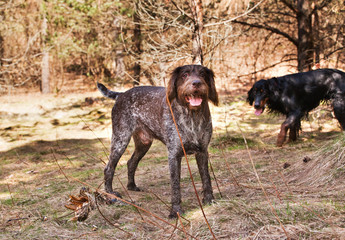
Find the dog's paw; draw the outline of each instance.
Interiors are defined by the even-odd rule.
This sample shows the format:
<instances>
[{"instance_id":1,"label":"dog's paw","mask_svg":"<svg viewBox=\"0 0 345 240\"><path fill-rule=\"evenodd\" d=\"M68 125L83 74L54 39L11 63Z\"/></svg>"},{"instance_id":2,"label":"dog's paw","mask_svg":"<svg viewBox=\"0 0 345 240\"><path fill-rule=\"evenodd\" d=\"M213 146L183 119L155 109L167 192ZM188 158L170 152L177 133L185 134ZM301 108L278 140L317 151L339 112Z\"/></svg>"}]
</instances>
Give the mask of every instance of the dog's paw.
<instances>
[{"instance_id":1,"label":"dog's paw","mask_svg":"<svg viewBox=\"0 0 345 240\"><path fill-rule=\"evenodd\" d=\"M111 191L107 193L112 195L108 195L109 200L108 198L107 203L108 204L113 204L119 202L118 198L122 198L121 194L118 192L114 191ZM115 196L110 196L113 195Z\"/></svg>"},{"instance_id":2,"label":"dog's paw","mask_svg":"<svg viewBox=\"0 0 345 240\"><path fill-rule=\"evenodd\" d=\"M139 188L134 184L128 184L127 187L128 190L135 191L143 191Z\"/></svg>"},{"instance_id":3,"label":"dog's paw","mask_svg":"<svg viewBox=\"0 0 345 240\"><path fill-rule=\"evenodd\" d=\"M285 141L285 137L278 136L278 138L276 144L277 147L282 147Z\"/></svg>"}]
</instances>

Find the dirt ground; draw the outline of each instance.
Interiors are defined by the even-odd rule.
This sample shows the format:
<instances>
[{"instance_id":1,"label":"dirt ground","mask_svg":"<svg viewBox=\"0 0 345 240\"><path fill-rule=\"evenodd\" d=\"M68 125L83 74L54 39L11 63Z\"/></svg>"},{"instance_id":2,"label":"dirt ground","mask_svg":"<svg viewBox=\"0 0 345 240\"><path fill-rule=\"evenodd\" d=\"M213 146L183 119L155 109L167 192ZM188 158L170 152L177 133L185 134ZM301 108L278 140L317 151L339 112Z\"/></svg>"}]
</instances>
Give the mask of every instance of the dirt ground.
<instances>
[{"instance_id":1,"label":"dirt ground","mask_svg":"<svg viewBox=\"0 0 345 240\"><path fill-rule=\"evenodd\" d=\"M213 234L216 239L345 239L345 176L345 138L329 106L323 105L311 112L308 119L302 122L302 131L297 142L285 144L281 149L275 146L276 137L284 117L265 113L258 117L245 101L245 95L221 96L221 107L211 107L214 126L214 134L209 148L213 187L216 199L212 205L203 206L208 225L199 206L193 188L185 159L183 160L181 185L183 206L185 213L179 221L169 219L170 193L169 174L165 146L156 141L139 166L136 176L136 181L142 192L127 191L122 187L127 185L127 169L126 162L130 157L134 147L131 143L116 170L113 187L122 194L124 199L134 203L140 210L128 204L115 204L109 205L97 202L84 221L73 221L74 212L65 206L72 195L77 197L81 188L88 187L90 192L103 191L103 166L107 159L111 129L110 114L113 101L102 98L98 92L54 96L35 94L0 97L0 239L213 239ZM201 197L201 184L194 157L188 156L197 189Z\"/></svg>"}]
</instances>

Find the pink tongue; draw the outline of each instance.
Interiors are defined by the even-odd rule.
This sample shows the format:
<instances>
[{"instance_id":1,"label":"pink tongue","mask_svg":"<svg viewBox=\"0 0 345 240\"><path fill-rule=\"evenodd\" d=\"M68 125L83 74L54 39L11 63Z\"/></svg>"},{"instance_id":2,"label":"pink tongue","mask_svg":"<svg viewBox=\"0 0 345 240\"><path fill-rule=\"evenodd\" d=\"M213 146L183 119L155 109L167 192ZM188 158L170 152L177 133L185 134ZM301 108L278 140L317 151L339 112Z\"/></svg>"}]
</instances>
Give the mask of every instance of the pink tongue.
<instances>
[{"instance_id":1,"label":"pink tongue","mask_svg":"<svg viewBox=\"0 0 345 240\"><path fill-rule=\"evenodd\" d=\"M199 98L190 97L189 100L190 105L193 106L197 106L201 105L202 101L202 100L203 99Z\"/></svg>"},{"instance_id":2,"label":"pink tongue","mask_svg":"<svg viewBox=\"0 0 345 240\"><path fill-rule=\"evenodd\" d=\"M260 115L262 114L263 110L262 109L258 109L255 111L255 115L259 116Z\"/></svg>"}]
</instances>

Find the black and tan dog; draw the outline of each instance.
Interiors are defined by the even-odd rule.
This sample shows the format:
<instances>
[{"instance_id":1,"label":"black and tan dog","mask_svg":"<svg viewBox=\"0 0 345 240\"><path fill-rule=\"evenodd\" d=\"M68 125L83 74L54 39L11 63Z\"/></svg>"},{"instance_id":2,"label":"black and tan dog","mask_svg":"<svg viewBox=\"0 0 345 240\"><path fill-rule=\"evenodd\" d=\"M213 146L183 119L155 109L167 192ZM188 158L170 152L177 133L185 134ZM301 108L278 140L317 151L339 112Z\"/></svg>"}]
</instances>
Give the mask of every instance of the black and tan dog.
<instances>
[{"instance_id":1,"label":"black and tan dog","mask_svg":"<svg viewBox=\"0 0 345 240\"><path fill-rule=\"evenodd\" d=\"M289 136L289 140L293 141L297 138L301 125L301 118L307 115L309 111L317 107L321 101L325 101L330 100L332 104L335 116L344 130L345 128L345 73L341 71L333 69L319 69L313 71L298 73L270 79L257 81L249 91L247 99L252 106L253 102L256 115L260 115L266 107L271 111L280 113L286 115L286 120L282 123L280 132L278 135L277 146L282 146L286 138L287 131L290 130Z\"/></svg>"},{"instance_id":2,"label":"black and tan dog","mask_svg":"<svg viewBox=\"0 0 345 240\"><path fill-rule=\"evenodd\" d=\"M132 136L135 143L135 150L128 163L128 183L127 187L129 190L140 191L135 182L134 177L139 162L149 149L154 138L167 145L171 184L171 198L172 208L169 217L177 217L177 212L182 213L181 204L180 179L181 167L181 160L184 154L181 145L167 102L167 96L170 101L176 122L187 154L195 154L203 186L203 203L209 203L214 199L208 167L208 147L212 133L212 124L208 100L218 105L218 95L216 90L213 71L200 65L188 65L176 68L173 72L167 88L150 86L142 86L133 88L123 93L114 92L109 90L102 84L97 85L103 95L117 100L112 110L112 128L111 151L108 163L104 170L105 190L110 193L120 194L113 191L112 184L115 169Z\"/></svg>"}]
</instances>

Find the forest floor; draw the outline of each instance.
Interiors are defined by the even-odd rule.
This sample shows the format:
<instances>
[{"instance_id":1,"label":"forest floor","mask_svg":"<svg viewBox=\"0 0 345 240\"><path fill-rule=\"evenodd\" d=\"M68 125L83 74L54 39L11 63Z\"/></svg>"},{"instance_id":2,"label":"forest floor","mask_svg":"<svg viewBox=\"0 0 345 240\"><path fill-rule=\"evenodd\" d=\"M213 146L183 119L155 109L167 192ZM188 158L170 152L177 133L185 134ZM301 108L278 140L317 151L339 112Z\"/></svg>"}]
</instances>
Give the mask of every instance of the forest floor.
<instances>
[{"instance_id":1,"label":"forest floor","mask_svg":"<svg viewBox=\"0 0 345 240\"><path fill-rule=\"evenodd\" d=\"M181 181L182 203L185 213L179 221L168 219L170 200L170 190L167 154L164 145L156 141L138 167L136 181L142 192L127 192L122 186L127 184L127 162L133 150L133 142L129 146L116 170L114 188L122 194L125 200L134 202L141 210L127 204L115 204L109 205L98 202L84 221L73 221L74 212L65 207L71 195L78 196L81 188L88 187L91 193L102 190L104 163L107 159L111 129L110 114L113 101L101 98L98 92L81 94L49 95L32 94L0 97L0 239L212 239L212 232L216 239L345 239L345 138L328 105L322 105L309 114L309 119L302 122L302 131L297 142L285 144L281 149L275 146L276 138L284 117L265 113L259 117L254 114L254 109L246 103L244 94L230 97L222 96L220 107L211 106L214 128L214 133L209 149L213 171L212 178L215 201L211 205L203 206L208 226L197 201L185 159L183 159ZM192 156L188 156L196 187L201 196L201 183L195 160ZM94 102L85 101L85 97L93 97Z\"/></svg>"}]
</instances>

